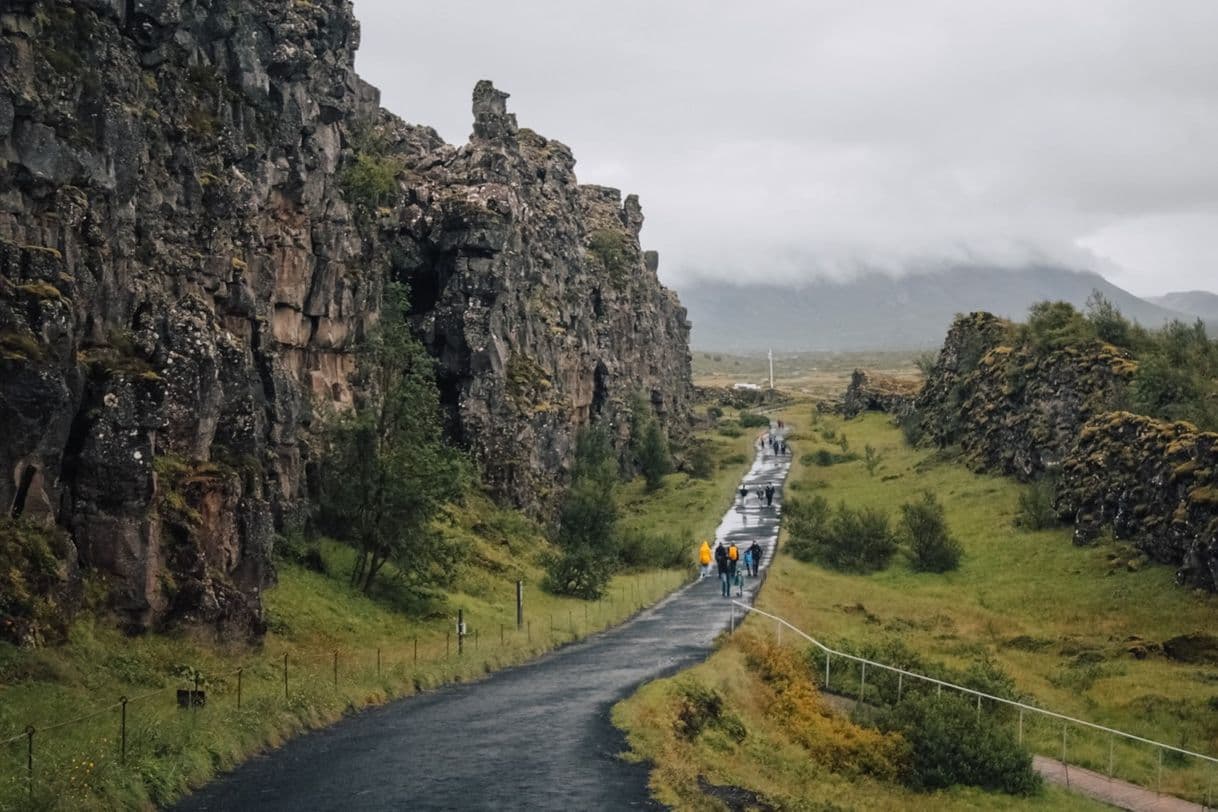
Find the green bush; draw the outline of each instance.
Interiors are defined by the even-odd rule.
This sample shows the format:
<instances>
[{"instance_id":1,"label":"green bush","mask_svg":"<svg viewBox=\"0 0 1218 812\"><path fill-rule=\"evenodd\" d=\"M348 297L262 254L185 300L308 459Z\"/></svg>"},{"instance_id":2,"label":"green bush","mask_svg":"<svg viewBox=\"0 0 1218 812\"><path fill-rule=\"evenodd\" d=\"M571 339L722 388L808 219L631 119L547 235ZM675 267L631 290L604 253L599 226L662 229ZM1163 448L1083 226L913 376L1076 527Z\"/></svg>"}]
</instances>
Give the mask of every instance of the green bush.
<instances>
[{"instance_id":1,"label":"green bush","mask_svg":"<svg viewBox=\"0 0 1218 812\"><path fill-rule=\"evenodd\" d=\"M929 694L911 694L894 707L882 713L877 721L880 728L887 732L899 732L910 746L910 758L906 784L919 791L932 791L958 785L976 786L986 790L1026 796L1036 793L1041 788L1041 779L1033 768L1031 754L1018 743L1011 727L1004 722L983 714L979 718L972 701L951 693L940 696Z\"/></svg>"},{"instance_id":2,"label":"green bush","mask_svg":"<svg viewBox=\"0 0 1218 812\"><path fill-rule=\"evenodd\" d=\"M371 153L361 153L356 155L354 162L344 169L340 178L342 186L348 200L360 207L369 210L384 206L391 206L397 202L400 192L397 182L397 175L401 168L400 162L394 158Z\"/></svg>"},{"instance_id":3,"label":"green bush","mask_svg":"<svg viewBox=\"0 0 1218 812\"><path fill-rule=\"evenodd\" d=\"M716 469L716 463L709 443L703 442L695 442L689 447L686 466L690 476L696 479L708 480L713 479Z\"/></svg>"},{"instance_id":4,"label":"green bush","mask_svg":"<svg viewBox=\"0 0 1218 812\"><path fill-rule=\"evenodd\" d=\"M815 561L838 570L861 573L872 572L886 568L898 548L886 514L879 510L871 508L853 509L843 502L834 510L830 510L825 497L815 496L807 500L789 500L784 510L784 520L788 525L789 535L788 548L793 556L803 561Z\"/></svg>"},{"instance_id":5,"label":"green bush","mask_svg":"<svg viewBox=\"0 0 1218 812\"><path fill-rule=\"evenodd\" d=\"M911 562L915 570L940 573L955 569L959 566L962 548L959 542L948 533L944 509L933 493L926 491L921 500L904 504L901 508L902 514L901 522L905 538L909 545Z\"/></svg>"},{"instance_id":6,"label":"green bush","mask_svg":"<svg viewBox=\"0 0 1218 812\"><path fill-rule=\"evenodd\" d=\"M691 546L687 538L679 534L659 534L639 531L631 533L623 533L620 542L620 554L621 564L628 568L670 568L683 567L689 563Z\"/></svg>"},{"instance_id":7,"label":"green bush","mask_svg":"<svg viewBox=\"0 0 1218 812\"><path fill-rule=\"evenodd\" d=\"M619 562L604 548L586 544L567 549L550 560L543 588L553 593L591 600L599 598L603 593Z\"/></svg>"},{"instance_id":8,"label":"green bush","mask_svg":"<svg viewBox=\"0 0 1218 812\"><path fill-rule=\"evenodd\" d=\"M841 454L835 453L828 449L822 448L813 452L802 455L800 459L801 464L805 466L813 466L828 467L836 464L855 461L859 459L858 455L853 453L847 453Z\"/></svg>"},{"instance_id":9,"label":"green bush","mask_svg":"<svg viewBox=\"0 0 1218 812\"><path fill-rule=\"evenodd\" d=\"M1045 477L1032 483L1019 494L1014 522L1015 526L1024 530L1037 531L1057 526L1059 520L1053 505L1056 487L1054 479L1050 477Z\"/></svg>"},{"instance_id":10,"label":"green bush","mask_svg":"<svg viewBox=\"0 0 1218 812\"><path fill-rule=\"evenodd\" d=\"M1069 303L1062 301L1044 301L1034 304L1030 309L1026 326L1029 341L1039 349L1049 351L1078 346L1094 340L1096 336L1095 327Z\"/></svg>"},{"instance_id":11,"label":"green bush","mask_svg":"<svg viewBox=\"0 0 1218 812\"><path fill-rule=\"evenodd\" d=\"M748 461L748 457L742 453L734 453L723 457L720 461L722 465L738 465L743 464Z\"/></svg>"},{"instance_id":12,"label":"green bush","mask_svg":"<svg viewBox=\"0 0 1218 812\"><path fill-rule=\"evenodd\" d=\"M65 636L70 618L70 608L76 603L68 596L70 559L75 555L66 534L57 527L48 528L25 520L2 519L0 523L0 639L20 644L57 641Z\"/></svg>"},{"instance_id":13,"label":"green bush","mask_svg":"<svg viewBox=\"0 0 1218 812\"><path fill-rule=\"evenodd\" d=\"M731 438L737 438L743 435L743 431L735 421L724 421L716 428L719 435Z\"/></svg>"},{"instance_id":14,"label":"green bush","mask_svg":"<svg viewBox=\"0 0 1218 812\"><path fill-rule=\"evenodd\" d=\"M589 236L588 247L589 253L598 260L605 270L614 286L621 286L626 281L629 268L629 244L627 235L619 231L608 229L601 229L592 232Z\"/></svg>"},{"instance_id":15,"label":"green bush","mask_svg":"<svg viewBox=\"0 0 1218 812\"><path fill-rule=\"evenodd\" d=\"M746 411L741 411L738 416L738 421L739 425L745 428L766 427L770 426L770 420L767 416L753 413Z\"/></svg>"}]
</instances>

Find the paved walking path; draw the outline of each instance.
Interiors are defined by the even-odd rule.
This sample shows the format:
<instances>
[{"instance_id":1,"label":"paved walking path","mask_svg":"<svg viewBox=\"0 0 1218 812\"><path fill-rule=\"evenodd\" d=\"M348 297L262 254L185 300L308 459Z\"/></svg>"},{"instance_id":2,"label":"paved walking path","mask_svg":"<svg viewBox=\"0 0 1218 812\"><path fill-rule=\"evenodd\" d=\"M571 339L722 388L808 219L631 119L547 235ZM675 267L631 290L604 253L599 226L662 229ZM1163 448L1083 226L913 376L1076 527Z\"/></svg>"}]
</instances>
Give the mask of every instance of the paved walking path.
<instances>
[{"instance_id":1,"label":"paved walking path","mask_svg":"<svg viewBox=\"0 0 1218 812\"><path fill-rule=\"evenodd\" d=\"M1048 782L1066 787L1075 792L1122 809L1138 812L1202 812L1203 806L1169 795L1162 795L1146 788L1119 780L1110 780L1106 775L1079 767L1071 766L1067 770L1061 761L1041 756L1034 756L1034 768Z\"/></svg>"},{"instance_id":2,"label":"paved walking path","mask_svg":"<svg viewBox=\"0 0 1218 812\"><path fill-rule=\"evenodd\" d=\"M323 730L296 738L274 752L246 763L178 804L179 810L376 810L483 809L582 810L656 808L647 791L647 767L624 763L617 755L626 749L624 738L609 722L610 708L646 681L671 674L705 659L716 635L729 625L732 610L714 577L687 586L624 625L566 647L528 665L501 671L478 683L453 686L372 709ZM752 493L769 481L778 487L773 507L760 506L754 493L727 512L717 537L735 541L742 550L756 538L766 551L762 566L767 568L772 558L789 458L759 452L745 481ZM744 599L751 601L759 579L746 579Z\"/></svg>"}]
</instances>

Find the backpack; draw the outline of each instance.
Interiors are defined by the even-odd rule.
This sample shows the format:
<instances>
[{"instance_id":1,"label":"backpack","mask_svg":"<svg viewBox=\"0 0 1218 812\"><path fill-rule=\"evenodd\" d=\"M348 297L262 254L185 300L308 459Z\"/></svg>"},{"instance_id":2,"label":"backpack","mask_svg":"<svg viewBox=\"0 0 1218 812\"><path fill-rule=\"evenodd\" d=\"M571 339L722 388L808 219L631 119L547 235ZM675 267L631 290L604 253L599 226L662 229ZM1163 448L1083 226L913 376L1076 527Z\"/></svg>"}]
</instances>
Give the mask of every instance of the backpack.
<instances>
[{"instance_id":1,"label":"backpack","mask_svg":"<svg viewBox=\"0 0 1218 812\"><path fill-rule=\"evenodd\" d=\"M734 544L729 547L728 552L729 559L733 561L737 561L739 557L739 553L737 548Z\"/></svg>"}]
</instances>

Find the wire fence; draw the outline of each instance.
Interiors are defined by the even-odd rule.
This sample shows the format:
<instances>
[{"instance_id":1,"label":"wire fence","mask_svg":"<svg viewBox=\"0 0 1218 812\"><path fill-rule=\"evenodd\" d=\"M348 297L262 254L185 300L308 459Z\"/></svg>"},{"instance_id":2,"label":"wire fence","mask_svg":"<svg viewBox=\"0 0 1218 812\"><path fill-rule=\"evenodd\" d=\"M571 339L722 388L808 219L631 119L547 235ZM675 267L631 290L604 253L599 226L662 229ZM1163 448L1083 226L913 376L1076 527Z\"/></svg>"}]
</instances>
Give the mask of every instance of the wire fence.
<instances>
[{"instance_id":1,"label":"wire fence","mask_svg":"<svg viewBox=\"0 0 1218 812\"><path fill-rule=\"evenodd\" d=\"M468 612L462 612L463 623L449 625L442 635L435 628L375 646L338 646L322 653L293 651L255 656L233 668L210 672L183 666L176 677L140 693L123 694L83 712L71 713L72 700L66 696L49 701L48 715L61 708L65 718L31 719L17 730L0 731L0 809L72 808L106 802L105 793L125 784L153 784L153 794L174 795L171 783L182 785L198 757L211 760L213 769L229 766L265 742L268 718L281 722L271 744L295 727L293 719L315 727L340 712L406 693L482 675L596 633L667 595L675 585L661 575L637 577L611 591L603 599L553 611L512 614L504 623L502 611L482 622ZM228 733L222 741L207 734L218 731Z\"/></svg>"},{"instance_id":2,"label":"wire fence","mask_svg":"<svg viewBox=\"0 0 1218 812\"><path fill-rule=\"evenodd\" d=\"M778 642L782 642L783 631L810 644L823 690L856 699L861 710L899 703L903 698L917 692L942 694L945 689L975 701L978 720L984 713L1015 726L1019 742L1035 753L1059 760L1069 786L1071 766L1084 768L1113 780L1120 779L1155 792L1188 799L1212 809L1214 788L1218 780L1218 758L1012 699L991 694L830 648L784 619L737 600L732 602L731 630L737 627L736 608L742 609L741 619L751 613L773 621Z\"/></svg>"}]
</instances>

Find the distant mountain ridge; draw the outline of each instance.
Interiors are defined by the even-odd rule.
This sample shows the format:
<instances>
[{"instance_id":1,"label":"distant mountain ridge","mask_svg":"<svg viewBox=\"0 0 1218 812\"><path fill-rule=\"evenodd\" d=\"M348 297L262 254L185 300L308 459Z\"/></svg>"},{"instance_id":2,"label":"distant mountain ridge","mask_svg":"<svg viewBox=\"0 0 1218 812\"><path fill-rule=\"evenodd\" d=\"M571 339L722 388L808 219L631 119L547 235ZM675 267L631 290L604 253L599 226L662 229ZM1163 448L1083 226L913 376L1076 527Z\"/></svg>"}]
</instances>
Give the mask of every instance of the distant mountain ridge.
<instances>
[{"instance_id":1,"label":"distant mountain ridge","mask_svg":"<svg viewBox=\"0 0 1218 812\"><path fill-rule=\"evenodd\" d=\"M1067 301L1081 309L1096 289L1130 318L1147 327L1158 327L1172 319L1194 322L1197 315L1140 299L1097 274L1054 267L1036 267L1020 270L985 267L958 267L938 272L897 277L876 273L841 282L817 280L797 285L758 283L743 286L728 282L707 281L681 286L679 292L693 325L690 345L699 350L753 352L771 349L789 351L837 351L932 348L939 345L955 314L981 310L1021 321L1032 303L1048 299ZM1218 322L1218 313L1205 319Z\"/></svg>"},{"instance_id":2,"label":"distant mountain ridge","mask_svg":"<svg viewBox=\"0 0 1218 812\"><path fill-rule=\"evenodd\" d=\"M1218 294L1207 291L1194 290L1190 291L1171 292L1159 297L1147 297L1147 301L1174 310L1183 312L1210 321L1218 321Z\"/></svg>"}]
</instances>

